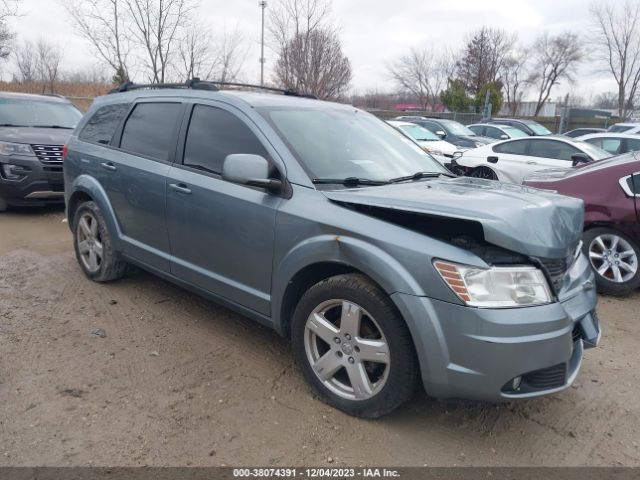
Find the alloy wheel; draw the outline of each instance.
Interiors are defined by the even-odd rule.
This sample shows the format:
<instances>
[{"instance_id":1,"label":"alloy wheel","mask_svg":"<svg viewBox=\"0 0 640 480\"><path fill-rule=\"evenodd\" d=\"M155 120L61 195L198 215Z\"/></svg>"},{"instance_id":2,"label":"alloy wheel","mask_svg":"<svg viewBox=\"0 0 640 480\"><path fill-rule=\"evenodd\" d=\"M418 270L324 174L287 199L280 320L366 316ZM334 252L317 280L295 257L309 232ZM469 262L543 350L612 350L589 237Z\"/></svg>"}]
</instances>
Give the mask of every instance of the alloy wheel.
<instances>
[{"instance_id":1,"label":"alloy wheel","mask_svg":"<svg viewBox=\"0 0 640 480\"><path fill-rule=\"evenodd\" d=\"M95 273L99 270L103 260L104 250L97 219L90 213L83 213L79 220L76 234L79 254L84 267L91 273Z\"/></svg>"},{"instance_id":2,"label":"alloy wheel","mask_svg":"<svg viewBox=\"0 0 640 480\"><path fill-rule=\"evenodd\" d=\"M391 361L388 343L381 329L375 320L365 309L353 302L340 299L333 299L324 302L316 307L307 318L304 335L305 353L314 373L323 384L331 391L342 398L352 400L366 400L376 395L384 386L387 380Z\"/></svg>"},{"instance_id":3,"label":"alloy wheel","mask_svg":"<svg viewBox=\"0 0 640 480\"><path fill-rule=\"evenodd\" d=\"M638 256L629 242L623 238L615 234L603 234L594 238L589 247L589 257L591 264L600 276L612 282L619 283L623 283L629 281L636 275L638 268Z\"/></svg>"},{"instance_id":4,"label":"alloy wheel","mask_svg":"<svg viewBox=\"0 0 640 480\"><path fill-rule=\"evenodd\" d=\"M491 180L498 180L497 176L493 170L487 167L479 167L474 169L470 175L470 177Z\"/></svg>"}]
</instances>

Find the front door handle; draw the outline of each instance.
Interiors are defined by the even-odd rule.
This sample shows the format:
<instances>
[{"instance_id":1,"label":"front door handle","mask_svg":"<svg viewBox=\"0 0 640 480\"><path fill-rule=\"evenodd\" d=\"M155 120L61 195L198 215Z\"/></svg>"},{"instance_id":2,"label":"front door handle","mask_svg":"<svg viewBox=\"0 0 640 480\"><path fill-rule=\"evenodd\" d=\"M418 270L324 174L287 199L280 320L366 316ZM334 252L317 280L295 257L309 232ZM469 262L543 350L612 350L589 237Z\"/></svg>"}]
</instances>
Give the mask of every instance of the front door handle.
<instances>
[{"instance_id":1,"label":"front door handle","mask_svg":"<svg viewBox=\"0 0 640 480\"><path fill-rule=\"evenodd\" d=\"M105 169L111 171L116 171L117 169L117 167L111 162L104 162L100 165Z\"/></svg>"},{"instance_id":2,"label":"front door handle","mask_svg":"<svg viewBox=\"0 0 640 480\"><path fill-rule=\"evenodd\" d=\"M190 194L193 192L183 183L179 183L181 184L170 184L170 188L180 193L185 194Z\"/></svg>"}]
</instances>

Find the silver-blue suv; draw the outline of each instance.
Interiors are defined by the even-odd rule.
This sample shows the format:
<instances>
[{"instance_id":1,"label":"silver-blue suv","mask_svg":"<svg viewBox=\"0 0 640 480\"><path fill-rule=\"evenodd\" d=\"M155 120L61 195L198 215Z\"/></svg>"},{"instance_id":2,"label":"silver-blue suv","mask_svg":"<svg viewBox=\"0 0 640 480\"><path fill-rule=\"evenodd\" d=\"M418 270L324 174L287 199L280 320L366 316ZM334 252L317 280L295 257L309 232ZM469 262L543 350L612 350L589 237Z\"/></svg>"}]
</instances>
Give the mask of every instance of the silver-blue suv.
<instances>
[{"instance_id":1,"label":"silver-blue suv","mask_svg":"<svg viewBox=\"0 0 640 480\"><path fill-rule=\"evenodd\" d=\"M130 85L96 100L69 140L64 166L67 212L79 265L88 277L100 283L121 278L130 263L199 293L252 318L291 339L297 364L317 394L330 404L350 414L375 418L393 410L409 398L420 378L429 396L497 401L523 399L560 391L571 385L580 368L584 348L597 345L600 335L593 275L580 248L583 213L582 201L533 189L470 178L456 178L409 139L372 115L347 105L319 101L289 92L279 94L217 89L212 83L193 81L183 85L145 87Z\"/></svg>"}]
</instances>

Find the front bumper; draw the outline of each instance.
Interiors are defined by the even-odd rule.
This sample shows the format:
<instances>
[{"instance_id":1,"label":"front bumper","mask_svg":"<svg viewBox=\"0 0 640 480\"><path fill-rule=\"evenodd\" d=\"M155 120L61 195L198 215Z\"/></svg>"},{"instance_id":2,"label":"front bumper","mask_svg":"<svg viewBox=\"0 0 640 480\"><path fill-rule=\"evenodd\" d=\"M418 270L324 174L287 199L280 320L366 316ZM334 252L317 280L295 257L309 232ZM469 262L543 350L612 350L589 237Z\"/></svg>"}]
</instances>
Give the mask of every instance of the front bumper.
<instances>
[{"instance_id":1,"label":"front bumper","mask_svg":"<svg viewBox=\"0 0 640 480\"><path fill-rule=\"evenodd\" d=\"M19 206L44 205L54 203L64 203L64 182L62 166L43 165L37 158L15 156L13 157L0 157L0 164L9 164L21 166L29 169L24 178L17 180L7 180L0 172L0 196L8 205Z\"/></svg>"},{"instance_id":2,"label":"front bumper","mask_svg":"<svg viewBox=\"0 0 640 480\"><path fill-rule=\"evenodd\" d=\"M437 398L460 398L494 402L527 398L554 393L569 387L579 372L584 348L597 346L600 336L600 326L595 310L597 300L593 276L586 259L581 255L569 274L557 302L542 306L508 309L477 309L424 297L419 297L395 293L393 297L410 327L418 353L424 386L428 394ZM515 389L513 380L519 377L521 382Z\"/></svg>"}]
</instances>

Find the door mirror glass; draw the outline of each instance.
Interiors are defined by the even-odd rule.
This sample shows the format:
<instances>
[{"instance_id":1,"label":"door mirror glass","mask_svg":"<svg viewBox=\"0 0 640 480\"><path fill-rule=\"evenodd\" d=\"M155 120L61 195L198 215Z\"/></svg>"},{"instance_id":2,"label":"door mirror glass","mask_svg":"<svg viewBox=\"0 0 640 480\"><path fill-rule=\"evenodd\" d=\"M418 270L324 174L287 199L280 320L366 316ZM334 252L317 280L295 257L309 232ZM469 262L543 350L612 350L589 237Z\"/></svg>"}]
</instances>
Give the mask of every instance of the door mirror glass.
<instances>
[{"instance_id":1,"label":"door mirror glass","mask_svg":"<svg viewBox=\"0 0 640 480\"><path fill-rule=\"evenodd\" d=\"M446 136L446 132L442 130L439 130L435 131L435 134L441 138L445 138Z\"/></svg>"},{"instance_id":2,"label":"door mirror glass","mask_svg":"<svg viewBox=\"0 0 640 480\"><path fill-rule=\"evenodd\" d=\"M280 189L283 183L280 180L269 178L269 172L270 168L269 163L265 158L259 155L249 154L230 154L224 159L222 170L222 178L228 181L249 186L261 187L272 191L276 191Z\"/></svg>"},{"instance_id":3,"label":"door mirror glass","mask_svg":"<svg viewBox=\"0 0 640 480\"><path fill-rule=\"evenodd\" d=\"M510 137L506 134L501 134L500 137L500 139L505 140L509 139Z\"/></svg>"}]
</instances>

